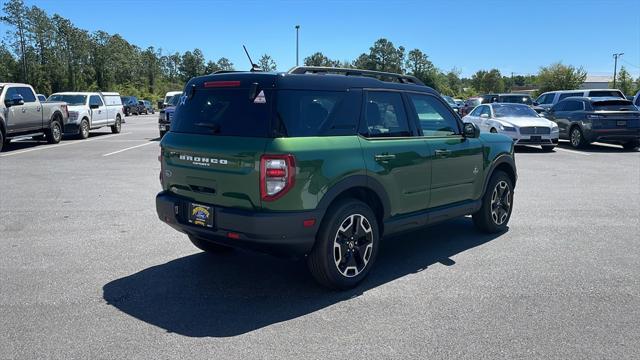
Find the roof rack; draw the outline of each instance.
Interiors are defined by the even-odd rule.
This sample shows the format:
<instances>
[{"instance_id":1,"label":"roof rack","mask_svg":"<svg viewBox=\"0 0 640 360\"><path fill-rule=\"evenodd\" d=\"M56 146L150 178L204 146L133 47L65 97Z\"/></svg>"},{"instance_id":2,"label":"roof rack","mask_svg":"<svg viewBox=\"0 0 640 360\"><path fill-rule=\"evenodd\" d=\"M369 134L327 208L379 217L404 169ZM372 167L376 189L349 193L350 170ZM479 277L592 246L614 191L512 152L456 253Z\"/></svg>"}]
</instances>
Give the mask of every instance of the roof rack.
<instances>
[{"instance_id":1,"label":"roof rack","mask_svg":"<svg viewBox=\"0 0 640 360\"><path fill-rule=\"evenodd\" d=\"M424 83L415 77L410 75L403 75L394 73L348 68L329 67L307 66L297 66L288 71L289 74L341 74L347 76L362 76L375 77L382 81L387 81L383 79L391 79L391 81L407 84L425 85Z\"/></svg>"}]
</instances>

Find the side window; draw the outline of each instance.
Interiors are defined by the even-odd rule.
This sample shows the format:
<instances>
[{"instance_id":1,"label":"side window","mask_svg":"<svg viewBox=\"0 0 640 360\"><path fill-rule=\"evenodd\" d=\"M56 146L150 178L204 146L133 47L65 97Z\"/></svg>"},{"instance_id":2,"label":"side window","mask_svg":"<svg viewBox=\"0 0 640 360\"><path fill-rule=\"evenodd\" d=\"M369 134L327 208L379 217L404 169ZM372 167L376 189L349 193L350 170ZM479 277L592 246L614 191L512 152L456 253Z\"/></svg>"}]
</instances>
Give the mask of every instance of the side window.
<instances>
[{"instance_id":1,"label":"side window","mask_svg":"<svg viewBox=\"0 0 640 360\"><path fill-rule=\"evenodd\" d=\"M7 100L11 100L15 95L19 94L19 93L16 87L11 87L6 90L5 98L5 102Z\"/></svg>"},{"instance_id":2,"label":"side window","mask_svg":"<svg viewBox=\"0 0 640 360\"><path fill-rule=\"evenodd\" d=\"M365 106L365 118L367 129L368 137L400 137L411 136L411 132L409 126L401 94L394 92L384 92L372 91L367 94L367 98Z\"/></svg>"},{"instance_id":3,"label":"side window","mask_svg":"<svg viewBox=\"0 0 640 360\"><path fill-rule=\"evenodd\" d=\"M90 106L94 106L95 105L99 106L103 106L103 103L99 96L93 95L90 97L89 103L90 101Z\"/></svg>"},{"instance_id":4,"label":"side window","mask_svg":"<svg viewBox=\"0 0 640 360\"><path fill-rule=\"evenodd\" d=\"M561 101L552 107L553 112L554 111L565 111L566 107L567 101Z\"/></svg>"},{"instance_id":5,"label":"side window","mask_svg":"<svg viewBox=\"0 0 640 360\"><path fill-rule=\"evenodd\" d=\"M30 88L26 87L16 87L17 91L23 98L25 103L29 103L37 101L36 100L36 98L33 92Z\"/></svg>"},{"instance_id":6,"label":"side window","mask_svg":"<svg viewBox=\"0 0 640 360\"><path fill-rule=\"evenodd\" d=\"M581 101L578 101L570 100L566 102L565 107L565 111L576 111L583 110L583 105Z\"/></svg>"},{"instance_id":7,"label":"side window","mask_svg":"<svg viewBox=\"0 0 640 360\"><path fill-rule=\"evenodd\" d=\"M581 92L574 92L572 93L564 93L560 94L559 99L560 100L561 100L568 97L579 97L583 96L583 93Z\"/></svg>"},{"instance_id":8,"label":"side window","mask_svg":"<svg viewBox=\"0 0 640 360\"><path fill-rule=\"evenodd\" d=\"M484 105L486 106L481 106L481 108L480 112L478 116L485 114L489 117L491 117L491 111L489 107L489 106Z\"/></svg>"},{"instance_id":9,"label":"side window","mask_svg":"<svg viewBox=\"0 0 640 360\"><path fill-rule=\"evenodd\" d=\"M419 124L424 136L449 136L459 134L459 126L456 118L441 101L432 96L415 94L408 94L418 116Z\"/></svg>"},{"instance_id":10,"label":"side window","mask_svg":"<svg viewBox=\"0 0 640 360\"><path fill-rule=\"evenodd\" d=\"M635 104L636 106L640 106L640 95L637 95L636 99L635 100Z\"/></svg>"},{"instance_id":11,"label":"side window","mask_svg":"<svg viewBox=\"0 0 640 360\"><path fill-rule=\"evenodd\" d=\"M480 114L482 106L478 106L480 107L476 107L469 115L470 116L478 117Z\"/></svg>"}]
</instances>

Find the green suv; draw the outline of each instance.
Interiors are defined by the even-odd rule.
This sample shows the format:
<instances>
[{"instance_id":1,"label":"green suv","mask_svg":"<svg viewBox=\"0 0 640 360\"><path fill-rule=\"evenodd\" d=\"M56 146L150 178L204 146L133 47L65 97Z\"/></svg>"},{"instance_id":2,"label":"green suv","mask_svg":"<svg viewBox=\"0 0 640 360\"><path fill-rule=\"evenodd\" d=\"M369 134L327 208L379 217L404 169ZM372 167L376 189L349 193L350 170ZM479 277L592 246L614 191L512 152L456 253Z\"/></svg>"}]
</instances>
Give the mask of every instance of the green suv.
<instances>
[{"instance_id":1,"label":"green suv","mask_svg":"<svg viewBox=\"0 0 640 360\"><path fill-rule=\"evenodd\" d=\"M355 286L367 275L376 259L382 237L418 228L452 218L471 214L476 226L486 232L505 231L511 214L516 176L512 139L500 134L481 134L475 124L464 124L437 92L410 76L351 69L297 67L287 73L227 72L198 77L189 81L177 107L170 131L162 138L160 179L163 191L156 196L156 207L160 219L177 230L186 233L195 246L207 252L220 252L236 247L283 255L306 256L311 273L322 284L332 288L345 289Z\"/></svg>"}]
</instances>

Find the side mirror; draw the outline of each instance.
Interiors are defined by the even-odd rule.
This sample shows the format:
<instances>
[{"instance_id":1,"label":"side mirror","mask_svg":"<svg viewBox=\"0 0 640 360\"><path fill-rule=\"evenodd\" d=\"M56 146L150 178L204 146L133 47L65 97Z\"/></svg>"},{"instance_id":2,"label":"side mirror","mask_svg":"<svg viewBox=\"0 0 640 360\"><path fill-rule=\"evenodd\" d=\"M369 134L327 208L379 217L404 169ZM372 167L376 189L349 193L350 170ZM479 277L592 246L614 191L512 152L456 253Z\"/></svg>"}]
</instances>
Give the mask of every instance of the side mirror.
<instances>
[{"instance_id":1,"label":"side mirror","mask_svg":"<svg viewBox=\"0 0 640 360\"><path fill-rule=\"evenodd\" d=\"M463 134L465 138L478 138L480 135L480 130L478 126L476 124L472 123L464 123L463 128Z\"/></svg>"},{"instance_id":2,"label":"side mirror","mask_svg":"<svg viewBox=\"0 0 640 360\"><path fill-rule=\"evenodd\" d=\"M483 118L489 118L489 115L485 113L486 114L481 114L480 117Z\"/></svg>"},{"instance_id":3,"label":"side mirror","mask_svg":"<svg viewBox=\"0 0 640 360\"><path fill-rule=\"evenodd\" d=\"M100 106L97 104L90 104L90 109L98 109Z\"/></svg>"},{"instance_id":4,"label":"side mirror","mask_svg":"<svg viewBox=\"0 0 640 360\"><path fill-rule=\"evenodd\" d=\"M7 107L24 105L24 101L23 97L19 94L15 94L9 99L5 100L5 106Z\"/></svg>"}]
</instances>

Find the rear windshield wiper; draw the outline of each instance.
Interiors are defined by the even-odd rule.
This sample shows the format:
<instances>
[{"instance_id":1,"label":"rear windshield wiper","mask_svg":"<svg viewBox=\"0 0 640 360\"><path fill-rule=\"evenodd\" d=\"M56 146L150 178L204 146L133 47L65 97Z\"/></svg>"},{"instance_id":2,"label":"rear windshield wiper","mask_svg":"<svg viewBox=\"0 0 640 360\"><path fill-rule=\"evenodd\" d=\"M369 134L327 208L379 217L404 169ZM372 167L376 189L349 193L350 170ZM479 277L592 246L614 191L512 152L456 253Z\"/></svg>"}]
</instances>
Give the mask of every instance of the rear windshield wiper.
<instances>
[{"instance_id":1,"label":"rear windshield wiper","mask_svg":"<svg viewBox=\"0 0 640 360\"><path fill-rule=\"evenodd\" d=\"M195 123L194 126L210 128L214 134L216 134L220 133L220 125L217 123L210 123L198 122L200 123Z\"/></svg>"}]
</instances>

